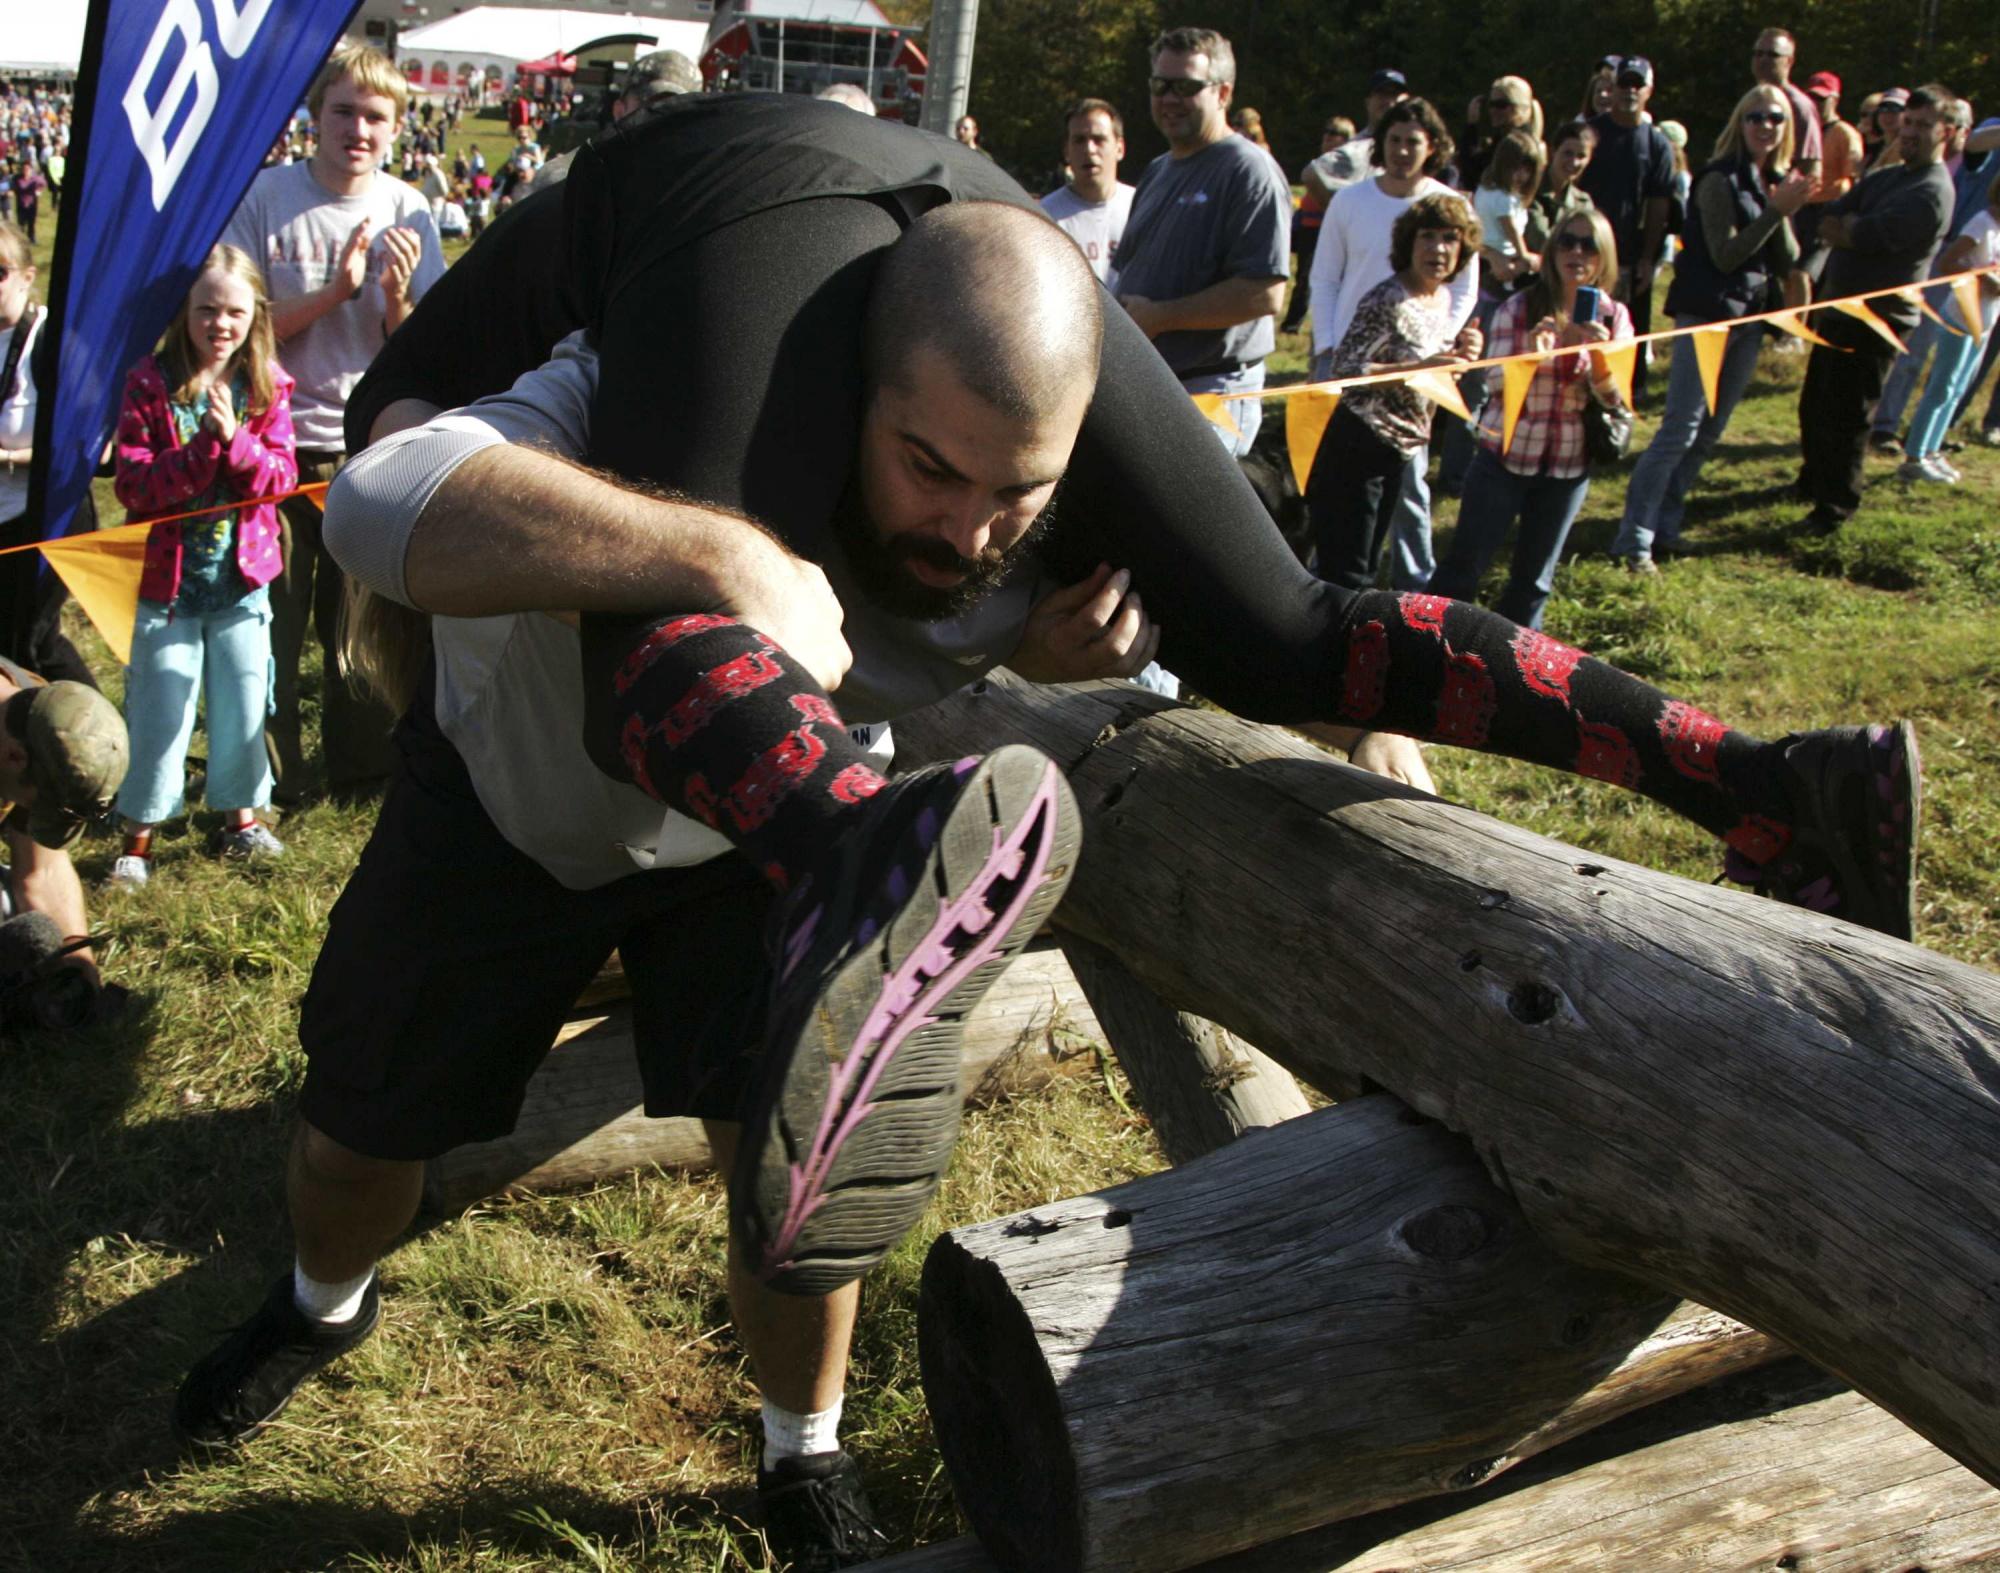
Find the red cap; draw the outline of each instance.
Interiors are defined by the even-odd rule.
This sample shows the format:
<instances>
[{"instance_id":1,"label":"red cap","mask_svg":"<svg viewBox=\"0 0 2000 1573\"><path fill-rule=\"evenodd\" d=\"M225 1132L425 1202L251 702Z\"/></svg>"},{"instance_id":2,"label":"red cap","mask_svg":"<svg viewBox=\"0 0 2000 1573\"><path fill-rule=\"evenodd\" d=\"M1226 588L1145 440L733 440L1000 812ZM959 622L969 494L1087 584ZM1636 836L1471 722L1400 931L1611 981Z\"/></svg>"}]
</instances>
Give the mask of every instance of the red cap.
<instances>
[{"instance_id":1,"label":"red cap","mask_svg":"<svg viewBox=\"0 0 2000 1573\"><path fill-rule=\"evenodd\" d=\"M1810 76L1804 84L1804 91L1810 95L1824 95L1836 98L1841 97L1842 85L1838 76L1830 71L1819 71Z\"/></svg>"}]
</instances>

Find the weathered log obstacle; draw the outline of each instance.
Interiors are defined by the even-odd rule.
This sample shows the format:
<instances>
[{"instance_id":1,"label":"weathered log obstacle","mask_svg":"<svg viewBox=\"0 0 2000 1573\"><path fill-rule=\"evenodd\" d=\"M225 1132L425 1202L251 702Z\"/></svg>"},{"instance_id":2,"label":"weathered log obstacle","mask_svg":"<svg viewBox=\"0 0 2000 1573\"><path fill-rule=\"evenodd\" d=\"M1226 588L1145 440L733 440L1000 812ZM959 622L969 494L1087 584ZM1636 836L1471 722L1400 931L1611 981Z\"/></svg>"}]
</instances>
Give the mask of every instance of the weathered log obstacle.
<instances>
[{"instance_id":1,"label":"weathered log obstacle","mask_svg":"<svg viewBox=\"0 0 2000 1573\"><path fill-rule=\"evenodd\" d=\"M531 1082L516 1128L507 1137L457 1148L426 1165L424 1206L431 1215L449 1215L499 1192L557 1190L595 1183L648 1167L675 1170L706 1168L712 1160L700 1120L646 1118L634 1055L630 1012L616 1000L618 973L608 969L587 995L598 1007L571 1020ZM967 1020L961 1076L969 1099L996 1091L998 1078L1038 1060L1046 1068L1052 1031L1068 1029L1086 1041L1102 1037L1088 1001L1057 947L1046 943L1023 952Z\"/></svg>"},{"instance_id":2,"label":"weathered log obstacle","mask_svg":"<svg viewBox=\"0 0 2000 1573\"><path fill-rule=\"evenodd\" d=\"M1720 1319L1691 1337L1672 1295L1566 1262L1534 1236L1464 1143L1388 1096L1374 1094L1255 1133L1200 1160L1111 1190L944 1235L926 1260L919 1307L921 1367L934 1427L964 1512L1002 1567L1040 1572L1165 1573L1327 1522L1473 1483L1623 1411L1783 1352L1770 1340Z\"/></svg>"},{"instance_id":3,"label":"weathered log obstacle","mask_svg":"<svg viewBox=\"0 0 2000 1573\"><path fill-rule=\"evenodd\" d=\"M2000 1564L2000 1495L1871 1403L1800 1361L1784 1361L1638 1411L1527 1462L1486 1486L1347 1520L1206 1563L1189 1573L1407 1573L1414 1569L1493 1573L1593 1573L1606 1569L1790 1570L1794 1573L1887 1573L1891 1570L1989 1569ZM968 1536L869 1564L872 1573L992 1573L1001 1565ZM1244 1512L1259 1511L1255 1486L1245 1486Z\"/></svg>"},{"instance_id":4,"label":"weathered log obstacle","mask_svg":"<svg viewBox=\"0 0 2000 1573\"><path fill-rule=\"evenodd\" d=\"M1087 822L1086 850L1057 924L1104 948L1168 1003L1234 1030L1311 1084L1363 1077L1470 1140L1487 1172L1541 1238L1573 1263L1632 1276L1740 1317L1839 1374L1990 1481L2000 1463L2000 1037L2000 979L1839 922L1582 853L1336 764L1301 740L1217 714L1170 706L1120 684L1037 690L1001 678L898 725L899 763L1028 740L1067 765Z\"/></svg>"}]
</instances>

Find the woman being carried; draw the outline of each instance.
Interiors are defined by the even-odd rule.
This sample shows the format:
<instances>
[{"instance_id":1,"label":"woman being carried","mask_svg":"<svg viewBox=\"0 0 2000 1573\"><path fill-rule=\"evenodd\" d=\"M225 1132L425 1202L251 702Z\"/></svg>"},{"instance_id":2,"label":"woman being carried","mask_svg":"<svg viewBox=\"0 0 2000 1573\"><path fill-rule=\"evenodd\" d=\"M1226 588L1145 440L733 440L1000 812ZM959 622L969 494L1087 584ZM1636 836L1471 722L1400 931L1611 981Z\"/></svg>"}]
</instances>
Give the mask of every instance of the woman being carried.
<instances>
[{"instance_id":1,"label":"woman being carried","mask_svg":"<svg viewBox=\"0 0 2000 1573\"><path fill-rule=\"evenodd\" d=\"M1727 322L1782 305L1782 281L1798 260L1798 245L1786 220L1806 203L1816 183L1791 167L1794 144L1789 102L1781 89L1764 84L1744 94L1693 189L1685 241L1665 303L1678 329ZM1764 333L1762 323L1731 330L1718 375L1714 410L1710 411L1697 357L1690 339L1677 340L1660 427L1634 469L1613 554L1636 572L1653 572L1655 546L1671 546L1679 540L1687 496L1750 382Z\"/></svg>"},{"instance_id":2,"label":"woman being carried","mask_svg":"<svg viewBox=\"0 0 2000 1573\"><path fill-rule=\"evenodd\" d=\"M1493 357L1590 345L1587 354L1553 357L1536 367L1509 446L1504 444L1503 400L1488 399L1480 427L1480 447L1468 475L1456 533L1430 590L1451 599L1472 600L1487 565L1516 517L1521 521L1508 582L1494 610L1527 628L1539 628L1564 542L1588 492L1590 459L1585 436L1585 400L1621 411L1625 407L1600 346L1633 335L1629 313L1613 296L1617 281L1615 242L1605 219L1593 209L1572 214L1545 253L1537 282L1495 312L1488 352ZM1486 373L1497 387L1503 379L1502 367Z\"/></svg>"},{"instance_id":3,"label":"woman being carried","mask_svg":"<svg viewBox=\"0 0 2000 1573\"><path fill-rule=\"evenodd\" d=\"M115 491L133 521L219 507L202 517L164 519L149 535L124 700L132 762L116 804L128 827L110 882L132 888L147 883L154 826L180 812L185 761L200 692L206 691L208 744L206 798L226 818L210 849L231 858L281 854L285 848L255 814L269 803L272 778L262 736L271 683L270 613L266 588L282 567L276 509L268 500L241 508L228 506L288 492L298 477L288 397L294 381L276 362L268 299L256 264L235 246L217 245L157 349L128 374L118 429Z\"/></svg>"}]
</instances>

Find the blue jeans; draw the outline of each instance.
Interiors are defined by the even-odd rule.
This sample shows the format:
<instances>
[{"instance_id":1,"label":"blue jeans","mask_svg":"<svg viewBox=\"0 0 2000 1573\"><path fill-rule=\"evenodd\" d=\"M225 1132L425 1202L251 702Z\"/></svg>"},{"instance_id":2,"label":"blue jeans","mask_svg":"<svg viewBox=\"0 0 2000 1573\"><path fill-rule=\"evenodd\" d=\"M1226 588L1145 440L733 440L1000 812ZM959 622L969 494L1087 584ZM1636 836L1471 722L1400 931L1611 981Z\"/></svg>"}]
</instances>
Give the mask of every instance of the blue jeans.
<instances>
[{"instance_id":1,"label":"blue jeans","mask_svg":"<svg viewBox=\"0 0 2000 1573\"><path fill-rule=\"evenodd\" d=\"M1940 341L1955 338L1926 316L1920 319L1916 327L1902 335L1908 351L1896 357L1872 417L1871 425L1873 433L1894 436L1899 429L1904 412L1926 360Z\"/></svg>"},{"instance_id":2,"label":"blue jeans","mask_svg":"<svg viewBox=\"0 0 2000 1573\"><path fill-rule=\"evenodd\" d=\"M1568 478L1518 474L1506 468L1496 454L1482 443L1468 468L1457 527L1450 548L1429 585L1431 593L1456 600L1471 600L1485 571L1517 517L1519 524L1508 581L1494 608L1500 615L1527 628L1539 628L1564 544L1588 492L1588 474Z\"/></svg>"},{"instance_id":3,"label":"blue jeans","mask_svg":"<svg viewBox=\"0 0 2000 1573\"><path fill-rule=\"evenodd\" d=\"M1957 407L1979 366L1984 340L1945 332L1937 334L1936 356L1905 441L1905 453L1912 458L1921 458L1939 451Z\"/></svg>"},{"instance_id":4,"label":"blue jeans","mask_svg":"<svg viewBox=\"0 0 2000 1573\"><path fill-rule=\"evenodd\" d=\"M1716 412L1709 413L1695 353L1688 339L1675 340L1661 425L1633 469L1622 520L1611 549L1614 556L1649 559L1655 544L1670 545L1679 540L1688 495L1752 379L1764 335L1761 325L1731 330L1718 379ZM1686 328L1704 325L1696 316L1677 317L1676 327Z\"/></svg>"},{"instance_id":5,"label":"blue jeans","mask_svg":"<svg viewBox=\"0 0 2000 1573\"><path fill-rule=\"evenodd\" d=\"M1427 447L1417 450L1403 474L1391 519L1389 547L1391 588L1400 592L1425 590L1434 574L1436 564L1432 544L1431 494L1426 479L1429 451Z\"/></svg>"},{"instance_id":6,"label":"blue jeans","mask_svg":"<svg viewBox=\"0 0 2000 1573\"><path fill-rule=\"evenodd\" d=\"M214 810L262 808L269 803L273 780L262 733L272 694L271 619L267 591L260 587L223 612L191 615L142 598L138 604L124 703L131 762L115 806L128 822L151 825L176 816L182 805L186 754L194 728L198 695L206 692L208 748L206 800Z\"/></svg>"},{"instance_id":7,"label":"blue jeans","mask_svg":"<svg viewBox=\"0 0 2000 1573\"><path fill-rule=\"evenodd\" d=\"M1261 426L1263 402L1259 399L1237 399L1225 403L1222 407L1239 429L1234 438L1218 424L1214 426L1217 436L1233 457L1241 458L1249 453ZM1182 379L1182 385L1190 393L1236 393L1261 389L1265 386L1266 373L1264 363L1259 362L1231 373Z\"/></svg>"}]
</instances>

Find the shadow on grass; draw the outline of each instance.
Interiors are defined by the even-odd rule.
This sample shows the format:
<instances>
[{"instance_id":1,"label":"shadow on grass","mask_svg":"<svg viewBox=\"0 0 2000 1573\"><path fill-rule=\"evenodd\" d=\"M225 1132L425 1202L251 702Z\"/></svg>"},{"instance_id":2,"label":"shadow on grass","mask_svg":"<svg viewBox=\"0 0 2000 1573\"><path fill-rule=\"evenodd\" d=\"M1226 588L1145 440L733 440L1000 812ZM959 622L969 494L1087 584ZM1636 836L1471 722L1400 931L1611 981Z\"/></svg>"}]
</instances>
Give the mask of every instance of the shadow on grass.
<instances>
[{"instance_id":1,"label":"shadow on grass","mask_svg":"<svg viewBox=\"0 0 2000 1573\"><path fill-rule=\"evenodd\" d=\"M523 1477L490 1482L469 1493L437 1500L414 1515L387 1506L307 1499L276 1492L237 1496L213 1512L183 1511L131 1532L108 1533L86 1525L65 1528L27 1564L37 1569L210 1573L287 1573L306 1568L369 1566L376 1559L399 1561L424 1552L472 1561L477 1549L500 1553L505 1565L528 1568L596 1562L607 1552L635 1554L693 1530L712 1548L725 1536L717 1521L726 1522L742 1556L727 1565L759 1566L759 1536L742 1521L748 1503L685 1493L663 1493L638 1501L625 1501Z\"/></svg>"}]
</instances>

